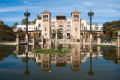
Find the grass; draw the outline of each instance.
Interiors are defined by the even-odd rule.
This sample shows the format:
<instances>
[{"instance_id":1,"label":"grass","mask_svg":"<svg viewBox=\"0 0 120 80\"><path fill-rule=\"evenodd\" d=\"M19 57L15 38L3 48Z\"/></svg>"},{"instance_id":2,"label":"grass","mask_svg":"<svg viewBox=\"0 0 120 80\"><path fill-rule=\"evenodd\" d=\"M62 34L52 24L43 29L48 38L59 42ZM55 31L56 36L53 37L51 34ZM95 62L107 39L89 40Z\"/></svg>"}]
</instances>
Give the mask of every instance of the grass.
<instances>
[{"instance_id":1,"label":"grass","mask_svg":"<svg viewBox=\"0 0 120 80\"><path fill-rule=\"evenodd\" d=\"M20 46L18 45L0 45L1 46Z\"/></svg>"},{"instance_id":2,"label":"grass","mask_svg":"<svg viewBox=\"0 0 120 80\"><path fill-rule=\"evenodd\" d=\"M43 49L41 50L36 50L32 51L33 53L40 54L61 54L70 53L70 50L66 49Z\"/></svg>"},{"instance_id":3,"label":"grass","mask_svg":"<svg viewBox=\"0 0 120 80\"><path fill-rule=\"evenodd\" d=\"M111 47L113 45L95 45L93 46L105 47Z\"/></svg>"}]
</instances>

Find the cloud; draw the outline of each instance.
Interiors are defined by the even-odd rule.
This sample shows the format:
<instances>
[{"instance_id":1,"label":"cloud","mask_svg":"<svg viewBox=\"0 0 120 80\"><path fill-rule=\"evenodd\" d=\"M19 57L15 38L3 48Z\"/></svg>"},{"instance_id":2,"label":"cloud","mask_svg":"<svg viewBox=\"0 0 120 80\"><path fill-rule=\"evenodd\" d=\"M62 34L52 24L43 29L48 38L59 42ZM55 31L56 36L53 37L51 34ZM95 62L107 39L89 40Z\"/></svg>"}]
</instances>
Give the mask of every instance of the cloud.
<instances>
[{"instance_id":1,"label":"cloud","mask_svg":"<svg viewBox=\"0 0 120 80\"><path fill-rule=\"evenodd\" d=\"M8 12L19 11L23 11L25 7L26 6L16 6L14 7L10 7L0 8L0 12Z\"/></svg>"},{"instance_id":2,"label":"cloud","mask_svg":"<svg viewBox=\"0 0 120 80\"><path fill-rule=\"evenodd\" d=\"M24 1L25 4L29 3L27 2L29 1Z\"/></svg>"},{"instance_id":3,"label":"cloud","mask_svg":"<svg viewBox=\"0 0 120 80\"><path fill-rule=\"evenodd\" d=\"M120 17L120 14L119 16L120 12L120 11L119 11L115 9L111 9L107 8L109 9L99 9L95 10L95 15L99 17Z\"/></svg>"},{"instance_id":4,"label":"cloud","mask_svg":"<svg viewBox=\"0 0 120 80\"><path fill-rule=\"evenodd\" d=\"M93 6L94 5L93 2L84 2L83 5L89 6Z\"/></svg>"},{"instance_id":5,"label":"cloud","mask_svg":"<svg viewBox=\"0 0 120 80\"><path fill-rule=\"evenodd\" d=\"M0 9L0 12L5 12L16 11L16 9L12 9L4 8L2 9Z\"/></svg>"}]
</instances>

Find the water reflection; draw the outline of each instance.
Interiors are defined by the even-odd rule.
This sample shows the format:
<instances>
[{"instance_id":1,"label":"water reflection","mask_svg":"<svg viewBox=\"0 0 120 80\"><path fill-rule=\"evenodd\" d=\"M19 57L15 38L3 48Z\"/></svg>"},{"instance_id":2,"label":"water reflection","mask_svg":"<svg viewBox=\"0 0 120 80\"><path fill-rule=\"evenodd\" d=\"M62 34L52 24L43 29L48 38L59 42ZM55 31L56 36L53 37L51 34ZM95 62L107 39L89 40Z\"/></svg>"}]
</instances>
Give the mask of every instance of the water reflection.
<instances>
[{"instance_id":1,"label":"water reflection","mask_svg":"<svg viewBox=\"0 0 120 80\"><path fill-rule=\"evenodd\" d=\"M71 44L65 45L58 45L54 48L59 48L59 49L63 48L67 48L71 50L71 52L67 54L36 54L32 53L32 50L39 49L49 49L52 47L49 45L46 44L42 45L34 45L18 46L14 47L16 46L10 47L12 46L6 47L0 46L0 62L4 61L5 58L11 55L13 55L15 59L21 58L19 59L26 65L22 66L24 67L24 71L22 72L27 78L32 75L33 75L34 71L33 73L31 66L29 65L32 65L30 61L33 61L38 64L36 65L40 68L36 69L39 71L38 69L42 70L42 72L54 72L54 69L58 69L62 70L67 69L68 74L71 70L71 74L75 73L79 73L79 75L81 71L83 73L82 74L86 74L87 76L94 77L99 71L97 73L96 68L93 64L99 65L101 68L100 64L98 64L101 58L104 58L106 60L112 61L116 64L120 64L120 48L110 47L96 47L88 45L69 45ZM53 65L55 65L54 68L53 67L52 69ZM84 67L83 64L86 64ZM68 66L69 64L69 68ZM0 67L1 69L1 65ZM85 70L84 68L85 66ZM6 50L7 49L9 50ZM85 72L87 73L84 73Z\"/></svg>"},{"instance_id":2,"label":"water reflection","mask_svg":"<svg viewBox=\"0 0 120 80\"><path fill-rule=\"evenodd\" d=\"M24 72L24 75L29 76L30 75L30 71L28 67L29 61L28 55L29 47L28 45L25 45L25 52L26 56L25 57L26 69Z\"/></svg>"},{"instance_id":3,"label":"water reflection","mask_svg":"<svg viewBox=\"0 0 120 80\"><path fill-rule=\"evenodd\" d=\"M45 44L43 45L39 45L35 46L37 45L30 46L26 45L28 46L25 46L25 54L23 51L23 54L19 53L20 52L19 50L19 46L16 47L17 57L21 57L21 58L26 60L26 74L27 72L29 76L30 72L28 69L28 62L29 58L31 59L32 57L35 61L35 62L42 66L42 68L41 69L46 72L52 71L51 70L51 64L56 64L56 67L66 67L66 64L70 64L71 66L71 70L77 72L75 71L80 71L80 63L86 63L87 58L91 59L90 60L90 69L88 73L89 75L93 75L92 68L92 60L94 57L96 62L98 61L98 57L103 57L103 54L102 54L104 51L104 49L102 53L101 51L101 47L93 47L89 45L85 46L75 45L58 45L57 48L63 48L65 47L71 50L71 53L65 54L36 54L32 53L32 50L39 49L50 49L50 45Z\"/></svg>"}]
</instances>

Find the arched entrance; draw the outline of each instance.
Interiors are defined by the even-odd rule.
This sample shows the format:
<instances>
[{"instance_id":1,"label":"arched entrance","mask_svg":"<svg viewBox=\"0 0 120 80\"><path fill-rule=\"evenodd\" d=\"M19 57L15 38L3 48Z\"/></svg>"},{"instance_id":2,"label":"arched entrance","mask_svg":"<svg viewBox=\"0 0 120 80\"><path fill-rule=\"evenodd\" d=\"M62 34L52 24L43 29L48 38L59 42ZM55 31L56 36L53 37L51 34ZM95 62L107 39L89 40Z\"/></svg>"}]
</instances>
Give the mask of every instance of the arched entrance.
<instances>
[{"instance_id":1,"label":"arched entrance","mask_svg":"<svg viewBox=\"0 0 120 80\"><path fill-rule=\"evenodd\" d=\"M54 30L52 30L52 39L55 39L56 37L56 31Z\"/></svg>"},{"instance_id":2,"label":"arched entrance","mask_svg":"<svg viewBox=\"0 0 120 80\"><path fill-rule=\"evenodd\" d=\"M59 39L63 39L63 29L61 28L57 30L57 38Z\"/></svg>"},{"instance_id":3,"label":"arched entrance","mask_svg":"<svg viewBox=\"0 0 120 80\"><path fill-rule=\"evenodd\" d=\"M70 39L71 35L70 36L71 30L68 29L67 32L67 39Z\"/></svg>"}]
</instances>

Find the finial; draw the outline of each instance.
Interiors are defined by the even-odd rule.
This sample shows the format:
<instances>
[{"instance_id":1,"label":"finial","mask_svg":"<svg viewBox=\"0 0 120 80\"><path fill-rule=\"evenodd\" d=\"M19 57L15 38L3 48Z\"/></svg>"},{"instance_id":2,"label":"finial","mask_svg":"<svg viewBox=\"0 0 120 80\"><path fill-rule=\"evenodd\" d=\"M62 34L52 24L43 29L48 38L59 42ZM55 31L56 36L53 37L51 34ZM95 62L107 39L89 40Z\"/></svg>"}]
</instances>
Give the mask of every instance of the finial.
<instances>
[{"instance_id":1,"label":"finial","mask_svg":"<svg viewBox=\"0 0 120 80\"><path fill-rule=\"evenodd\" d=\"M91 9L90 7L90 11L91 13Z\"/></svg>"},{"instance_id":2,"label":"finial","mask_svg":"<svg viewBox=\"0 0 120 80\"><path fill-rule=\"evenodd\" d=\"M75 9L76 11L76 7L75 5Z\"/></svg>"},{"instance_id":3,"label":"finial","mask_svg":"<svg viewBox=\"0 0 120 80\"><path fill-rule=\"evenodd\" d=\"M47 11L47 6L46 9Z\"/></svg>"}]
</instances>

